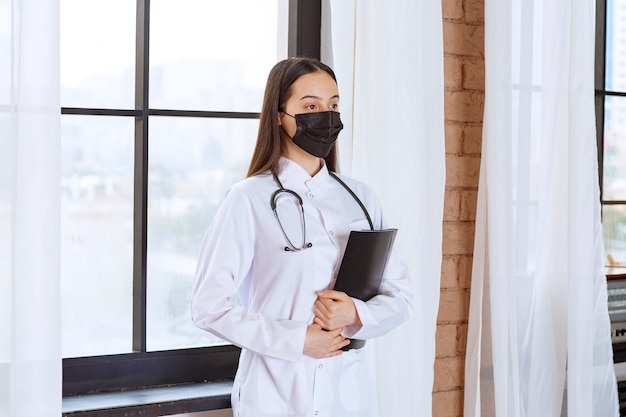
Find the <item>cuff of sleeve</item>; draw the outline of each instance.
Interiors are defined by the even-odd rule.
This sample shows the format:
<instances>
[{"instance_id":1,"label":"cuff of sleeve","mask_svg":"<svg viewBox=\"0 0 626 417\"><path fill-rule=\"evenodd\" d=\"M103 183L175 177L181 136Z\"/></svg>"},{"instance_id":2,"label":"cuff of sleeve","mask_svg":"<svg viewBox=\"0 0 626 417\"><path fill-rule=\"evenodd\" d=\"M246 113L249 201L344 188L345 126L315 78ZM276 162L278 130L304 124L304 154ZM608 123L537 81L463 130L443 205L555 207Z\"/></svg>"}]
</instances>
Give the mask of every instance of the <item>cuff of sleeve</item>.
<instances>
[{"instance_id":1,"label":"cuff of sleeve","mask_svg":"<svg viewBox=\"0 0 626 417\"><path fill-rule=\"evenodd\" d=\"M297 337L294 341L296 348L294 352L294 356L293 360L299 360L300 358L303 354L306 335L307 330L308 326L306 325L301 325L301 326L297 335Z\"/></svg>"},{"instance_id":2,"label":"cuff of sleeve","mask_svg":"<svg viewBox=\"0 0 626 417\"><path fill-rule=\"evenodd\" d=\"M370 313L369 309L364 301L356 298L352 298L356 308L359 318L361 322L361 325L354 325L346 327L342 334L344 337L353 338L358 338L358 334L361 329L366 326L371 325L376 323L374 316Z\"/></svg>"}]
</instances>

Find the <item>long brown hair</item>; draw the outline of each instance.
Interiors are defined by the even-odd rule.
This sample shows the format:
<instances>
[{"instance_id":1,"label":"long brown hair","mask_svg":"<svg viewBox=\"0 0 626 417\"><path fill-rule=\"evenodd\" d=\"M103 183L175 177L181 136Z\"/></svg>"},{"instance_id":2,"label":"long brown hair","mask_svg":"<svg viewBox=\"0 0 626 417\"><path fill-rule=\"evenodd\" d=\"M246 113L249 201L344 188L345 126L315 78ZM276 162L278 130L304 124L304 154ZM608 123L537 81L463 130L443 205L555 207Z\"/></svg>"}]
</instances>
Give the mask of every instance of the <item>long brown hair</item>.
<instances>
[{"instance_id":1,"label":"long brown hair","mask_svg":"<svg viewBox=\"0 0 626 417\"><path fill-rule=\"evenodd\" d=\"M286 151L286 135L279 124L278 117L278 112L283 111L283 106L292 93L291 87L298 78L303 75L320 71L328 73L336 83L336 78L332 69L315 58L302 57L283 60L277 63L269 73L264 96L256 145L250 164L247 175L249 177L268 171L278 173L279 159ZM328 170L335 171L337 167L336 143L325 159Z\"/></svg>"}]
</instances>

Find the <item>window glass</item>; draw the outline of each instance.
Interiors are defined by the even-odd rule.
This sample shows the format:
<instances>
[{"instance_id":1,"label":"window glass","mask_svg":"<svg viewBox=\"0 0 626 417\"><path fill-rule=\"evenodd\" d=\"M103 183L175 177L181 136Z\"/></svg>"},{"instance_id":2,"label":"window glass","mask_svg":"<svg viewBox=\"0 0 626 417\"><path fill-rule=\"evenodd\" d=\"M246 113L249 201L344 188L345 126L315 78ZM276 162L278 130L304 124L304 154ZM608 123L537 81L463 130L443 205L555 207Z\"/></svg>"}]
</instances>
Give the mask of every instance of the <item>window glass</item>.
<instances>
[{"instance_id":1,"label":"window glass","mask_svg":"<svg viewBox=\"0 0 626 417\"><path fill-rule=\"evenodd\" d=\"M605 101L604 147L603 152L604 163L603 164L603 200L626 200L626 97L607 97Z\"/></svg>"},{"instance_id":2,"label":"window glass","mask_svg":"<svg viewBox=\"0 0 626 417\"><path fill-rule=\"evenodd\" d=\"M623 262L626 258L626 205L604 205L603 210L603 230L605 246L605 253L612 255L614 259Z\"/></svg>"},{"instance_id":3,"label":"window glass","mask_svg":"<svg viewBox=\"0 0 626 417\"><path fill-rule=\"evenodd\" d=\"M133 118L92 116L66 116L62 117L61 252L63 350L64 356L81 356L130 352L132 344L133 203L133 139L134 122Z\"/></svg>"},{"instance_id":4,"label":"window glass","mask_svg":"<svg viewBox=\"0 0 626 417\"><path fill-rule=\"evenodd\" d=\"M136 5L134 1L122 0L60 0L61 22L60 28L61 60L61 106L66 107L111 108L134 109L134 90Z\"/></svg>"},{"instance_id":5,"label":"window glass","mask_svg":"<svg viewBox=\"0 0 626 417\"><path fill-rule=\"evenodd\" d=\"M150 41L150 104L152 108L190 109L216 111L260 112L264 86L269 71L276 61L286 57L287 0L248 0L213 2L202 0L153 0L151 4Z\"/></svg>"},{"instance_id":6,"label":"window glass","mask_svg":"<svg viewBox=\"0 0 626 417\"><path fill-rule=\"evenodd\" d=\"M132 352L133 340L133 305L140 297L133 297L134 270L144 268L147 272L147 349L158 350L217 345L225 342L195 327L190 319L189 304L200 241L228 187L245 176L258 129L258 120L248 113L231 118L170 116L139 116L69 115L78 107L80 114L103 108L112 111L135 109L135 73L144 71L135 61L137 2L125 0L61 0L61 82L62 128L62 248L63 357L93 356ZM266 76L276 61L287 57L288 0L241 0L222 2L199 0L151 0L149 45L150 71L149 101L153 108L169 110L204 110L220 112L260 113ZM144 179L135 177L135 128L148 127L148 247L135 248L134 201L141 196L135 186ZM147 265L143 265L139 250L147 250Z\"/></svg>"},{"instance_id":7,"label":"window glass","mask_svg":"<svg viewBox=\"0 0 626 417\"><path fill-rule=\"evenodd\" d=\"M622 92L626 92L626 2L622 1L607 0L606 7L606 35L605 66L606 64L605 83L606 89L610 91Z\"/></svg>"},{"instance_id":8,"label":"window glass","mask_svg":"<svg viewBox=\"0 0 626 417\"><path fill-rule=\"evenodd\" d=\"M258 120L167 117L152 117L150 127L148 207L148 296L147 331L148 349L152 350L220 344L221 340L196 328L190 320L190 298L201 239L229 186L245 177L256 139Z\"/></svg>"}]
</instances>

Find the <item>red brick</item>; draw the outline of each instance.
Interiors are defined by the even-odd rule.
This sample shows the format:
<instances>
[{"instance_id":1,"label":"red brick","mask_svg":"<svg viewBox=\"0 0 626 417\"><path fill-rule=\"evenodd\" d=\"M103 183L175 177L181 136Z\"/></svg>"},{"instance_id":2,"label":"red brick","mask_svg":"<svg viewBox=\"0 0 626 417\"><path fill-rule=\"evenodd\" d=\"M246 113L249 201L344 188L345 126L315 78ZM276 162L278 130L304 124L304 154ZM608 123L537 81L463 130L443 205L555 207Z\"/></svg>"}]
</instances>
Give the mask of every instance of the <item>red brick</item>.
<instances>
[{"instance_id":1,"label":"red brick","mask_svg":"<svg viewBox=\"0 0 626 417\"><path fill-rule=\"evenodd\" d=\"M458 266L459 258L455 256L444 256L442 260L441 269L441 275L440 288L458 288L458 278L459 270Z\"/></svg>"},{"instance_id":2,"label":"red brick","mask_svg":"<svg viewBox=\"0 0 626 417\"><path fill-rule=\"evenodd\" d=\"M482 151L482 123L477 125L468 125L464 126L462 133L462 137L461 152L464 155L472 155L476 156L481 155Z\"/></svg>"},{"instance_id":3,"label":"red brick","mask_svg":"<svg viewBox=\"0 0 626 417\"><path fill-rule=\"evenodd\" d=\"M442 324L449 323L461 323L467 321L469 310L469 291L464 290L443 289L440 294L440 303L437 321Z\"/></svg>"},{"instance_id":4,"label":"red brick","mask_svg":"<svg viewBox=\"0 0 626 417\"><path fill-rule=\"evenodd\" d=\"M480 157L470 156L461 156L446 154L446 187L478 188L478 184L480 168Z\"/></svg>"},{"instance_id":5,"label":"red brick","mask_svg":"<svg viewBox=\"0 0 626 417\"><path fill-rule=\"evenodd\" d=\"M444 54L449 54L467 56L484 57L484 30L483 26L473 25L469 25L462 23L443 21L443 35L444 45L443 43Z\"/></svg>"},{"instance_id":6,"label":"red brick","mask_svg":"<svg viewBox=\"0 0 626 417\"><path fill-rule=\"evenodd\" d=\"M457 331L457 346L458 352L459 354L464 355L466 350L467 344L467 333L468 327L467 323L462 323L464 324L458 324L456 329Z\"/></svg>"},{"instance_id":7,"label":"red brick","mask_svg":"<svg viewBox=\"0 0 626 417\"><path fill-rule=\"evenodd\" d=\"M464 11L464 19L466 23L480 24L484 24L484 0L465 0L463 5ZM445 4L448 0L444 0Z\"/></svg>"},{"instance_id":8,"label":"red brick","mask_svg":"<svg viewBox=\"0 0 626 417\"><path fill-rule=\"evenodd\" d=\"M481 123L483 119L484 99L484 92L468 91L444 91L444 117L446 121L468 122Z\"/></svg>"},{"instance_id":9,"label":"red brick","mask_svg":"<svg viewBox=\"0 0 626 417\"><path fill-rule=\"evenodd\" d=\"M485 67L483 58L471 57L464 57L462 61L462 85L463 89L485 91Z\"/></svg>"},{"instance_id":10,"label":"red brick","mask_svg":"<svg viewBox=\"0 0 626 417\"><path fill-rule=\"evenodd\" d=\"M474 223L470 222L444 222L443 227L443 236L442 253L445 255L472 255L473 251L474 237Z\"/></svg>"},{"instance_id":11,"label":"red brick","mask_svg":"<svg viewBox=\"0 0 626 417\"><path fill-rule=\"evenodd\" d=\"M462 221L475 221L476 217L476 211L478 190L463 190L460 194L460 212L459 219Z\"/></svg>"},{"instance_id":12,"label":"red brick","mask_svg":"<svg viewBox=\"0 0 626 417\"><path fill-rule=\"evenodd\" d=\"M444 20L462 20L464 17L463 0L444 0L442 3L442 16Z\"/></svg>"},{"instance_id":13,"label":"red brick","mask_svg":"<svg viewBox=\"0 0 626 417\"><path fill-rule=\"evenodd\" d=\"M437 326L436 333L436 358L443 357L456 356L458 352L458 339L457 324L443 324Z\"/></svg>"},{"instance_id":14,"label":"red brick","mask_svg":"<svg viewBox=\"0 0 626 417\"><path fill-rule=\"evenodd\" d=\"M433 393L432 416L435 417L463 417L463 398L464 394L462 389L453 389L455 390L441 391Z\"/></svg>"},{"instance_id":15,"label":"red brick","mask_svg":"<svg viewBox=\"0 0 626 417\"><path fill-rule=\"evenodd\" d=\"M452 55L444 56L444 86L446 90L458 90L462 89L463 81L463 58L458 56Z\"/></svg>"},{"instance_id":16,"label":"red brick","mask_svg":"<svg viewBox=\"0 0 626 417\"><path fill-rule=\"evenodd\" d=\"M446 357L444 358L436 358L434 366L434 375L433 392L456 389L463 387L464 375L464 357Z\"/></svg>"},{"instance_id":17,"label":"red brick","mask_svg":"<svg viewBox=\"0 0 626 417\"><path fill-rule=\"evenodd\" d=\"M445 152L451 154L460 154L461 152L463 140L463 125L462 123L446 121L445 124Z\"/></svg>"},{"instance_id":18,"label":"red brick","mask_svg":"<svg viewBox=\"0 0 626 417\"><path fill-rule=\"evenodd\" d=\"M446 189L444 196L444 206L443 221L452 221L459 220L461 211L461 191L457 189Z\"/></svg>"},{"instance_id":19,"label":"red brick","mask_svg":"<svg viewBox=\"0 0 626 417\"><path fill-rule=\"evenodd\" d=\"M472 268L473 256L460 256L458 264L458 279L459 287L463 289L469 289L471 286L472 272Z\"/></svg>"},{"instance_id":20,"label":"red brick","mask_svg":"<svg viewBox=\"0 0 626 417\"><path fill-rule=\"evenodd\" d=\"M441 288L436 343L435 378L433 388L433 417L459 417L463 416L464 357L467 341L467 325L475 227L477 190L480 170L480 158L482 151L482 127L484 103L484 0L442 0L442 9L444 45L444 101L446 172L441 273Z\"/></svg>"}]
</instances>

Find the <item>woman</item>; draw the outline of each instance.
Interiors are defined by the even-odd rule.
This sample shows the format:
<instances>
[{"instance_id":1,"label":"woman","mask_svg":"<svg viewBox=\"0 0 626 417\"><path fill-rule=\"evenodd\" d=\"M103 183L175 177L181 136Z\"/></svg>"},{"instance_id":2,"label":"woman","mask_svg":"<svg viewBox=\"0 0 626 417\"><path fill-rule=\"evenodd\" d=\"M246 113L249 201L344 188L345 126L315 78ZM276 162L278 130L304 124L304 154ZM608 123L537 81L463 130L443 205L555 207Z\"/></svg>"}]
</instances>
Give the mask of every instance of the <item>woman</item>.
<instances>
[{"instance_id":1,"label":"woman","mask_svg":"<svg viewBox=\"0 0 626 417\"><path fill-rule=\"evenodd\" d=\"M240 417L297 416L378 417L374 388L367 366L365 347L353 342L348 349L349 338L368 339L382 335L408 319L411 307L411 289L405 265L394 250L386 267L379 295L365 302L331 289L351 230L369 229L368 215L377 230L385 227L379 203L370 189L360 182L343 176L339 179L331 174L336 170L336 138L342 127L338 111L339 98L335 75L329 67L314 59L294 58L279 62L270 72L266 88L257 142L246 179L230 188L203 240L192 301L192 315L196 325L242 348L232 396L233 415Z\"/></svg>"}]
</instances>

